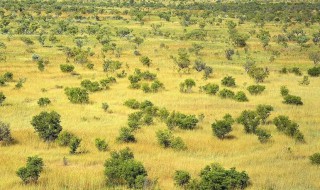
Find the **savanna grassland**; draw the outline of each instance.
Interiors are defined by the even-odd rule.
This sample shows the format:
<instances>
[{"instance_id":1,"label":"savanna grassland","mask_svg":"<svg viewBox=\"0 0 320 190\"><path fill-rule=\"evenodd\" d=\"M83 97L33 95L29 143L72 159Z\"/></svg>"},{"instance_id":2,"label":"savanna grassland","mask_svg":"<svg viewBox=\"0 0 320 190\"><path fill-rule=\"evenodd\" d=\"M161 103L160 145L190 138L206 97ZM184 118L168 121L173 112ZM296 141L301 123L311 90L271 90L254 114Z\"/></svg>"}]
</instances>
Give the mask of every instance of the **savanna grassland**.
<instances>
[{"instance_id":1,"label":"savanna grassland","mask_svg":"<svg viewBox=\"0 0 320 190\"><path fill-rule=\"evenodd\" d=\"M218 163L226 169L235 167L237 171L245 171L251 179L247 189L274 189L311 190L320 189L320 167L310 162L309 156L320 151L320 78L308 75L308 70L317 66L317 55L319 61L320 26L319 3L312 4L304 3L294 4L274 3L230 3L188 4L178 1L169 1L165 4L152 2L88 2L66 1L8 1L0 1L0 75L10 72L14 77L0 85L0 91L7 97L0 105L0 121L10 125L13 142L9 144L2 143L0 147L0 189L126 189L126 186L109 187L106 183L104 164L112 152L129 147L134 154L134 158L142 163L151 181L157 181L156 189L184 189L175 185L174 176L176 170L187 170L193 178L199 179L200 170L212 163ZM129 108L123 104L130 99L135 99L140 102L148 100L159 108L166 108L170 114L174 111L193 116L198 120L193 130L185 130L178 127L170 128L174 137L181 137L187 149L179 150L161 147L157 140L156 131L168 129L168 120L154 116L150 125L139 121L139 127L132 132L137 142L118 142L117 138L122 127L128 127L128 115L137 111ZM221 139L215 136L211 124L229 114L236 120L244 110L255 110L259 104L271 105L273 109L265 124L260 122L258 128L272 135L264 142L260 142L255 133L247 134L242 124L233 121L231 132ZM82 139L76 154L69 154L69 147L62 147L55 141L48 142L40 138L31 123L33 117L44 111L60 113L62 131L67 131ZM88 89L89 101L84 103L71 103L66 94L66 88L80 87L83 80L99 81L113 76L117 81L91 93ZM15 172L26 163L27 157L36 155L43 159L44 167L37 183L23 184ZM155 92L133 88L128 78L135 73L135 69L153 72L164 87ZM285 115L298 124L303 140L291 137L278 130L272 120L279 115ZM236 92L243 91L249 101L239 102L232 98L221 98L218 92L214 95L207 94L201 87L209 83L218 84L220 91L225 88ZM290 94L301 97L303 105L286 104L280 92L281 86L287 86ZM261 68L266 76L261 82L249 74L251 68ZM108 151L98 151L95 145L95 138L105 139L108 145ZM261 94L251 95L246 87L258 84L266 87ZM196 60L213 70L206 77L203 71L198 72L194 67ZM234 77L236 85L232 87L224 87L220 81L227 76ZM119 69L104 69L107 60L121 62ZM196 85L183 91L179 85L187 79L192 79ZM38 106L38 100L43 97L49 98L51 102L48 106ZM61 64L74 65L73 72L61 72ZM143 65L140 59L146 55L151 61L150 66ZM195 44L201 46L199 53L192 50ZM187 67L179 67L179 60L187 62ZM266 38L260 38L262 31L269 33ZM109 104L106 112L102 107L103 102ZM228 58L227 51L232 50L233 54ZM307 82L302 83L304 76L308 76ZM151 82L142 80L141 85ZM166 12L166 17L158 15ZM281 40L278 35L283 35Z\"/></svg>"}]
</instances>

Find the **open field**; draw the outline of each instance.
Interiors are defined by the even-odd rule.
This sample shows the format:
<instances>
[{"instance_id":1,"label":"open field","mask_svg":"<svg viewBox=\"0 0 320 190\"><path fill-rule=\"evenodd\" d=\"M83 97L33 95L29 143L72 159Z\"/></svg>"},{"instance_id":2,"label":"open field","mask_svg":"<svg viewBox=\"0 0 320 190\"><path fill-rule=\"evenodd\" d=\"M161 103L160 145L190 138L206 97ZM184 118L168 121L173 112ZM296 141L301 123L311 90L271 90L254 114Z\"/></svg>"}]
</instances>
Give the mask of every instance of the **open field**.
<instances>
[{"instance_id":1,"label":"open field","mask_svg":"<svg viewBox=\"0 0 320 190\"><path fill-rule=\"evenodd\" d=\"M157 187L161 189L181 189L174 184L173 176L176 170L186 170L195 178L206 165L215 162L219 163L225 168L235 167L239 171L246 171L251 181L247 189L274 189L311 190L320 189L320 176L319 167L310 163L309 156L320 151L320 77L309 77L310 85L300 85L299 83L314 64L309 58L309 52L318 51L319 47L312 42L312 34L320 30L318 21L308 27L302 22L288 23L287 31L302 28L310 39L302 49L297 43L289 41L287 49L272 40L265 50L256 35L261 29L269 31L271 37L283 33L282 22L265 21L263 28L249 20L235 27L239 32L249 34L253 29L257 32L249 37L246 47L237 47L230 43L227 22L232 21L238 24L238 18L233 18L220 14L209 17L203 30L207 32L204 40L182 38L188 33L199 28L198 24L181 25L179 17L173 15L169 22L159 18L158 13L167 9L147 8L149 12L140 21L129 15L122 12L130 8L107 7L100 6L104 13L84 13L62 11L58 17L54 11L47 13L43 9L40 15L44 17L51 15L48 29L44 24L31 34L14 33L19 26L18 19L24 18L22 12L17 12L15 17L8 26L13 32L9 35L3 32L0 36L0 42L6 43L6 48L0 50L7 60L0 62L0 75L12 71L14 80L0 87L6 99L0 107L0 121L10 124L11 133L16 142L8 146L0 146L0 168L1 174L0 189L109 189L105 182L104 169L105 160L110 157L110 152L128 147L133 151L136 160L141 161L148 173L148 178L159 181ZM182 138L188 149L179 151L162 148L157 142L156 131L168 128L165 123L156 118L151 126L142 126L134 132L137 142L133 143L120 143L116 141L120 128L128 126L128 115L135 111L123 105L125 101L133 98L140 101L149 100L155 105L169 110L198 116L202 113L205 117L194 130L173 129L173 134ZM270 122L258 127L270 132L273 137L266 143L260 143L256 135L245 133L241 124L233 123L230 137L222 140L213 135L211 124L228 113L234 118L238 117L243 110L254 110L258 104L272 105L274 109L267 121L270 121L278 115L285 115L299 124L299 128L304 136L305 143L300 143L278 131L275 125ZM43 111L53 110L60 114L62 128L83 139L78 150L79 154L69 154L68 147L61 147L55 142L48 143L39 138L30 122L34 116ZM79 87L82 80L100 81L108 76L116 77L117 82L108 89L89 93L89 104L72 104L63 90L67 87ZM234 76L237 85L227 89L246 92L249 102L238 102L232 99L223 99L216 95L210 95L199 91L199 87L209 83L218 84L222 90L221 80L226 76ZM164 84L164 89L156 93L146 93L139 89L130 89L128 76L134 73L135 67L156 74L158 80ZM88 48L95 54L88 56L88 62L94 64L94 69L88 69L86 63L80 64L69 58L69 63L75 66L73 74L60 72L60 64L67 64L67 55L61 50L65 47L77 47L75 38L81 39L83 43L82 51ZM18 168L25 165L26 157L36 155L44 160L44 168L38 183L24 185L16 174ZM261 95L252 95L247 91L247 87L256 83L245 71L243 65L249 60L254 60L257 67L268 67L269 75L261 84L267 88ZM191 48L194 43L201 44L203 48L198 55L189 52L191 64L189 73L178 72L178 67L170 56L177 57L179 48ZM120 55L111 51L102 53L102 45L96 38L97 34L88 34L87 26L96 24L107 27L111 43L116 43ZM75 35L67 32L55 35L59 41L54 44L47 39L42 46L37 40L41 30L47 38L52 33L51 29L62 19L79 28ZM303 106L284 104L279 88L286 85L291 94L302 97ZM203 79L203 73L191 68L198 56L214 71L207 80ZM119 60L122 64L121 69L114 72L103 72L104 59ZM191 93L181 93L178 84L189 78L193 79L196 84ZM99 152L94 143L96 138L106 139L110 149L105 152ZM37 62L31 59L34 53L49 61L44 70L39 72ZM287 74L278 73L283 67L299 67L303 74L299 76L291 73ZM142 56L147 56L153 61L150 67L143 66L139 56L134 55L135 46ZM116 33L119 28L128 28L133 30L127 37L119 37ZM37 102L40 97L47 97L52 101L48 106L40 107ZM230 61L226 59L225 51L231 48L236 52ZM27 78L21 89L14 88L19 78ZM142 37L144 41L139 47L131 40L136 36ZM194 21L202 20L199 10L192 10ZM20 37L27 37L34 41L34 45L28 45L22 41ZM39 18L35 10L25 8L24 12ZM118 78L116 74L123 70L128 74L125 78ZM109 106L109 111L105 112L100 106L106 102ZM275 51L280 53L273 62L269 60ZM160 26L155 33L152 28L151 24ZM5 10L5 15L14 14L12 10ZM63 162L64 156L69 163L66 167ZM208 23L211 17L216 19L212 24ZM113 19L114 15L121 16L119 20ZM82 15L82 19L75 19L76 15ZM168 36L155 34L160 31ZM97 21L93 18L97 15L101 18ZM216 20L221 17L221 23ZM0 20L6 18L1 15Z\"/></svg>"}]
</instances>

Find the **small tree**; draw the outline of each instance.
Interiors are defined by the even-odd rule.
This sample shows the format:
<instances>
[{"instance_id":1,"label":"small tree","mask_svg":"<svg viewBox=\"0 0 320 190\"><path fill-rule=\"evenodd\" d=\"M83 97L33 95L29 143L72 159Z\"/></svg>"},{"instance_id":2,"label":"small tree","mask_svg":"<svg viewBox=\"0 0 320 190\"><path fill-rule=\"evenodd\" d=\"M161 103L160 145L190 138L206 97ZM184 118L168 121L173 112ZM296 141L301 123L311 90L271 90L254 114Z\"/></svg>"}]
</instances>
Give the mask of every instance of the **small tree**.
<instances>
[{"instance_id":1,"label":"small tree","mask_svg":"<svg viewBox=\"0 0 320 190\"><path fill-rule=\"evenodd\" d=\"M247 102L248 100L247 96L246 95L243 91L239 91L235 94L234 98L236 101L241 102Z\"/></svg>"},{"instance_id":2,"label":"small tree","mask_svg":"<svg viewBox=\"0 0 320 190\"><path fill-rule=\"evenodd\" d=\"M0 92L0 107L4 101L5 101L6 97L3 93L4 92Z\"/></svg>"},{"instance_id":3,"label":"small tree","mask_svg":"<svg viewBox=\"0 0 320 190\"><path fill-rule=\"evenodd\" d=\"M217 121L211 124L214 135L218 137L220 139L224 139L225 136L232 131L232 125L234 121L231 116L231 115L228 114L224 116L223 120L215 120Z\"/></svg>"},{"instance_id":4,"label":"small tree","mask_svg":"<svg viewBox=\"0 0 320 190\"><path fill-rule=\"evenodd\" d=\"M16 173L21 179L25 184L31 183L35 183L37 182L41 172L42 172L44 164L42 158L35 156L31 157L28 157L26 166L24 167L19 168L17 172Z\"/></svg>"},{"instance_id":5,"label":"small tree","mask_svg":"<svg viewBox=\"0 0 320 190\"><path fill-rule=\"evenodd\" d=\"M174 137L171 131L167 130L160 130L156 132L157 139L159 144L164 148L172 148L176 150L183 150L187 149L186 145L180 137Z\"/></svg>"},{"instance_id":6,"label":"small tree","mask_svg":"<svg viewBox=\"0 0 320 190\"><path fill-rule=\"evenodd\" d=\"M44 111L40 113L40 114L33 117L31 123L37 133L38 133L39 137L46 141L50 141L48 142L55 140L58 136L61 130L62 130L62 126L60 124L60 115L56 112L54 111L50 112L46 112Z\"/></svg>"},{"instance_id":7,"label":"small tree","mask_svg":"<svg viewBox=\"0 0 320 190\"><path fill-rule=\"evenodd\" d=\"M189 93L193 90L191 90L193 86L194 87L196 85L195 81L193 79L186 79L184 82L180 83L180 92L185 92Z\"/></svg>"},{"instance_id":8,"label":"small tree","mask_svg":"<svg viewBox=\"0 0 320 190\"><path fill-rule=\"evenodd\" d=\"M266 121L267 119L270 115L271 111L273 111L274 110L272 106L270 105L263 105L261 104L257 106L256 111L259 116L259 119L260 117L262 123L265 124L266 124Z\"/></svg>"},{"instance_id":9,"label":"small tree","mask_svg":"<svg viewBox=\"0 0 320 190\"><path fill-rule=\"evenodd\" d=\"M150 67L150 66L152 62L150 58L146 56L142 56L141 58L140 56L140 62L145 66Z\"/></svg>"},{"instance_id":10,"label":"small tree","mask_svg":"<svg viewBox=\"0 0 320 190\"><path fill-rule=\"evenodd\" d=\"M67 88L65 89L65 93L68 97L68 99L69 99L71 103L81 104L88 103L89 101L89 96L87 90L79 88L75 87L77 88Z\"/></svg>"},{"instance_id":11,"label":"small tree","mask_svg":"<svg viewBox=\"0 0 320 190\"><path fill-rule=\"evenodd\" d=\"M106 141L104 139L96 138L95 140L95 144L96 148L100 151L107 151L108 147L108 145Z\"/></svg>"},{"instance_id":12,"label":"small tree","mask_svg":"<svg viewBox=\"0 0 320 190\"><path fill-rule=\"evenodd\" d=\"M13 138L12 138L10 129L10 125L6 123L3 123L1 120L0 123L0 142L2 142L6 145L7 145L13 142Z\"/></svg>"},{"instance_id":13,"label":"small tree","mask_svg":"<svg viewBox=\"0 0 320 190\"><path fill-rule=\"evenodd\" d=\"M254 67L250 69L248 73L250 77L254 79L257 83L263 82L265 79L266 78L268 77L269 73L270 72L266 69L264 69L260 67Z\"/></svg>"},{"instance_id":14,"label":"small tree","mask_svg":"<svg viewBox=\"0 0 320 190\"><path fill-rule=\"evenodd\" d=\"M78 148L79 147L82 140L79 138L75 136L74 136L70 139L69 146L70 150L70 154L75 154Z\"/></svg>"},{"instance_id":15,"label":"small tree","mask_svg":"<svg viewBox=\"0 0 320 190\"><path fill-rule=\"evenodd\" d=\"M189 68L190 64L191 64L190 61L189 56L186 49L184 48L180 48L178 51L178 58L174 59L175 62L178 66L180 71L181 70Z\"/></svg>"},{"instance_id":16,"label":"small tree","mask_svg":"<svg viewBox=\"0 0 320 190\"><path fill-rule=\"evenodd\" d=\"M120 130L118 138L117 136L117 141L120 142L128 143L131 142L136 142L136 140L133 134L133 129L127 127L122 127Z\"/></svg>"},{"instance_id":17,"label":"small tree","mask_svg":"<svg viewBox=\"0 0 320 190\"><path fill-rule=\"evenodd\" d=\"M43 97L39 99L38 102L37 102L40 107L43 107L49 105L51 102L49 98Z\"/></svg>"},{"instance_id":18,"label":"small tree","mask_svg":"<svg viewBox=\"0 0 320 190\"><path fill-rule=\"evenodd\" d=\"M221 84L228 87L232 87L236 86L235 80L236 79L231 76L227 76L225 77L221 80Z\"/></svg>"},{"instance_id":19,"label":"small tree","mask_svg":"<svg viewBox=\"0 0 320 190\"><path fill-rule=\"evenodd\" d=\"M309 54L309 58L312 62L313 61L314 64L316 65L320 63L320 52L313 52Z\"/></svg>"},{"instance_id":20,"label":"small tree","mask_svg":"<svg viewBox=\"0 0 320 190\"><path fill-rule=\"evenodd\" d=\"M191 177L189 173L185 171L180 170L176 170L175 172L174 179L176 185L179 186L183 187L187 185L190 181Z\"/></svg>"},{"instance_id":21,"label":"small tree","mask_svg":"<svg viewBox=\"0 0 320 190\"><path fill-rule=\"evenodd\" d=\"M257 36L260 40L264 49L268 46L270 41L270 36L271 38L269 31L261 30L260 31L260 32Z\"/></svg>"},{"instance_id":22,"label":"small tree","mask_svg":"<svg viewBox=\"0 0 320 190\"><path fill-rule=\"evenodd\" d=\"M289 89L285 86L281 86L280 88L280 92L283 97L287 96L289 93Z\"/></svg>"},{"instance_id":23,"label":"small tree","mask_svg":"<svg viewBox=\"0 0 320 190\"><path fill-rule=\"evenodd\" d=\"M259 124L260 124L260 120L259 115L254 111L246 110L245 109L237 119L237 122L243 125L246 133L256 133L256 130Z\"/></svg>"},{"instance_id":24,"label":"small tree","mask_svg":"<svg viewBox=\"0 0 320 190\"><path fill-rule=\"evenodd\" d=\"M257 129L256 132L257 137L258 135L258 139L261 143L265 143L268 142L271 137L271 134L270 133L266 131L261 129Z\"/></svg>"}]
</instances>

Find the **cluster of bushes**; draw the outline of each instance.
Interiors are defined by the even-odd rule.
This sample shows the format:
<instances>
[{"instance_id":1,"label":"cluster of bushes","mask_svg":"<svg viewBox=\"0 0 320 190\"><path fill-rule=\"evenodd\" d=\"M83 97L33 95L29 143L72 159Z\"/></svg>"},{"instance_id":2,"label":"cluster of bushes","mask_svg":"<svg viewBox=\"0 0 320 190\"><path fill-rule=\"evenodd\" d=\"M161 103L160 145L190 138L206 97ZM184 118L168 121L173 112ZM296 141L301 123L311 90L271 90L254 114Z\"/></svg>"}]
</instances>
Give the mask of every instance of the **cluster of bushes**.
<instances>
[{"instance_id":1,"label":"cluster of bushes","mask_svg":"<svg viewBox=\"0 0 320 190\"><path fill-rule=\"evenodd\" d=\"M206 85L202 86L200 86L200 91L202 91L206 93L207 94L212 95L216 95L216 94L219 90L219 85L211 83L207 83Z\"/></svg>"},{"instance_id":2,"label":"cluster of bushes","mask_svg":"<svg viewBox=\"0 0 320 190\"><path fill-rule=\"evenodd\" d=\"M225 77L221 80L221 84L224 86L231 87L235 87L236 85L235 78L234 78L231 76L227 76Z\"/></svg>"},{"instance_id":3,"label":"cluster of bushes","mask_svg":"<svg viewBox=\"0 0 320 190\"><path fill-rule=\"evenodd\" d=\"M102 88L100 86L99 82L96 81L92 82L92 81L88 79L84 79L86 80L81 81L81 86L85 89L91 92L96 92L102 90Z\"/></svg>"},{"instance_id":4,"label":"cluster of bushes","mask_svg":"<svg viewBox=\"0 0 320 190\"><path fill-rule=\"evenodd\" d=\"M68 97L68 99L69 99L71 103L80 104L84 104L89 102L89 95L86 89L78 88L80 87L76 87L74 88L67 88L65 89L65 93Z\"/></svg>"},{"instance_id":5,"label":"cluster of bushes","mask_svg":"<svg viewBox=\"0 0 320 190\"><path fill-rule=\"evenodd\" d=\"M108 60L104 60L103 69L104 72L113 72L121 68L122 64L120 61Z\"/></svg>"},{"instance_id":6,"label":"cluster of bushes","mask_svg":"<svg viewBox=\"0 0 320 190\"><path fill-rule=\"evenodd\" d=\"M100 80L100 84L102 88L108 89L109 88L111 84L113 84L117 82L116 79L117 78L111 77L107 77L107 78Z\"/></svg>"},{"instance_id":7,"label":"cluster of bushes","mask_svg":"<svg viewBox=\"0 0 320 190\"><path fill-rule=\"evenodd\" d=\"M134 159L134 155L132 151L128 148L121 150L118 152L115 151L111 153L111 157L105 161L105 165L104 174L106 178L106 182L108 186L127 186L127 188L134 189L142 189L144 186L145 182L147 179L147 172L142 163Z\"/></svg>"},{"instance_id":8,"label":"cluster of bushes","mask_svg":"<svg viewBox=\"0 0 320 190\"><path fill-rule=\"evenodd\" d=\"M141 70L136 68L134 74L129 76L128 78L130 82L130 86L129 87L133 89L139 89L141 88L145 93L149 93L151 92L155 93L162 89L164 89L164 85L158 80L157 79L157 75L152 73L148 71L141 72ZM148 81L152 81L153 82L149 85L150 84L146 82ZM144 80L145 82L141 84L141 81Z\"/></svg>"},{"instance_id":9,"label":"cluster of bushes","mask_svg":"<svg viewBox=\"0 0 320 190\"><path fill-rule=\"evenodd\" d=\"M70 151L69 150L70 154L75 154L78 148L79 147L82 140L78 137L72 133L71 133L67 131L63 131L58 135L57 142L60 146L65 146L69 147Z\"/></svg>"},{"instance_id":10,"label":"cluster of bushes","mask_svg":"<svg viewBox=\"0 0 320 190\"><path fill-rule=\"evenodd\" d=\"M289 94L289 89L285 86L281 86L280 91L280 92L284 99L283 103L287 104L296 105L303 105L303 103L301 99L301 97L292 95Z\"/></svg>"},{"instance_id":11,"label":"cluster of bushes","mask_svg":"<svg viewBox=\"0 0 320 190\"><path fill-rule=\"evenodd\" d=\"M203 77L204 79L208 79L209 77L213 72L213 68L209 66L207 66L205 62L203 60L199 59L198 59L196 60L195 60L193 68L197 71L199 72L203 71ZM199 49L199 47L195 46L194 45L193 49ZM198 50L194 50L197 55ZM200 47L202 47L201 45Z\"/></svg>"},{"instance_id":12,"label":"cluster of bushes","mask_svg":"<svg viewBox=\"0 0 320 190\"><path fill-rule=\"evenodd\" d=\"M94 55L94 52L91 52L90 48L89 48L86 50L83 49L79 47L72 47L74 48L65 47L64 50L64 52L67 57L67 63L69 60L69 58L73 58L74 62L80 64L91 64L89 61L88 57Z\"/></svg>"},{"instance_id":13,"label":"cluster of bushes","mask_svg":"<svg viewBox=\"0 0 320 190\"><path fill-rule=\"evenodd\" d=\"M239 91L236 93L235 93L231 90L225 88L219 91L219 96L224 99L233 99L239 102L247 102L248 100L248 99L246 95L243 91Z\"/></svg>"},{"instance_id":14,"label":"cluster of bushes","mask_svg":"<svg viewBox=\"0 0 320 190\"><path fill-rule=\"evenodd\" d=\"M191 179L191 175L186 171L178 170L175 172L174 179L176 185L184 188L185 189L190 189L194 190L199 189L211 189L224 190L226 189L231 190L240 189L244 189L250 185L250 179L248 175L245 171L239 172L234 168L228 170L224 168L220 165L215 163L209 165L202 169L199 175L200 179Z\"/></svg>"},{"instance_id":15,"label":"cluster of bushes","mask_svg":"<svg viewBox=\"0 0 320 190\"><path fill-rule=\"evenodd\" d=\"M296 141L300 142L304 142L304 137L302 133L301 133L299 129L299 125L296 123L290 120L289 117L282 115L279 116L273 119L273 122L276 127L277 127L278 131L279 131L287 135L288 136L293 137Z\"/></svg>"},{"instance_id":16,"label":"cluster of bushes","mask_svg":"<svg viewBox=\"0 0 320 190\"><path fill-rule=\"evenodd\" d=\"M258 140L262 143L266 142L271 138L271 134L268 132L262 129L258 129L258 127L262 122L262 124L266 124L267 122L267 118L271 115L269 114L273 111L273 107L269 105L258 105L254 111L252 110L244 110L241 114L237 119L237 122L243 125L244 127L245 132L249 134L254 134L258 136Z\"/></svg>"},{"instance_id":17,"label":"cluster of bushes","mask_svg":"<svg viewBox=\"0 0 320 190\"><path fill-rule=\"evenodd\" d=\"M258 95L262 93L265 89L265 86L261 85L251 85L247 87L247 89L251 95Z\"/></svg>"},{"instance_id":18,"label":"cluster of bushes","mask_svg":"<svg viewBox=\"0 0 320 190\"><path fill-rule=\"evenodd\" d=\"M165 123L166 121L166 124L170 130L175 128L176 127L177 127L184 130L192 130L196 128L199 121L195 115L188 115L178 112L172 111L167 117Z\"/></svg>"},{"instance_id":19,"label":"cluster of bushes","mask_svg":"<svg viewBox=\"0 0 320 190\"><path fill-rule=\"evenodd\" d=\"M167 130L160 130L156 132L156 136L159 144L160 144L161 147L166 148L171 148L177 150L183 150L187 149L186 145L180 137L174 137L174 136L171 131Z\"/></svg>"},{"instance_id":20,"label":"cluster of bushes","mask_svg":"<svg viewBox=\"0 0 320 190\"><path fill-rule=\"evenodd\" d=\"M279 72L283 74L292 73L298 76L301 76L302 74L302 70L301 72L300 68L296 67L290 68L289 69L285 67L283 67Z\"/></svg>"},{"instance_id":21,"label":"cluster of bushes","mask_svg":"<svg viewBox=\"0 0 320 190\"><path fill-rule=\"evenodd\" d=\"M34 157L28 157L26 166L24 167L19 168L17 172L16 171L17 176L21 178L21 179L25 184L32 183L36 183L38 180L43 169L44 164L42 158L41 158L37 156L32 156Z\"/></svg>"}]
</instances>

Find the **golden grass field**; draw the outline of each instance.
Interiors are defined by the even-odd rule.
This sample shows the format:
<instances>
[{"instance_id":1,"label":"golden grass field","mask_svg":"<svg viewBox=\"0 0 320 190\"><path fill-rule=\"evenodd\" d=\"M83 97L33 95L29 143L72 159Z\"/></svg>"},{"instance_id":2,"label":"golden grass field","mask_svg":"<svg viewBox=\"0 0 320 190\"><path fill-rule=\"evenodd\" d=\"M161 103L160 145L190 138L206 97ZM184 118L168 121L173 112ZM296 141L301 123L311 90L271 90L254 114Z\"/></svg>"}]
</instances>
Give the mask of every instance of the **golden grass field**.
<instances>
[{"instance_id":1,"label":"golden grass field","mask_svg":"<svg viewBox=\"0 0 320 190\"><path fill-rule=\"evenodd\" d=\"M14 75L14 79L27 78L26 82L21 89L15 89L13 81L0 89L8 98L0 108L0 119L11 124L12 135L18 142L10 146L0 146L0 189L6 190L11 189L68 189L72 190L83 189L107 189L103 173L105 160L109 157L110 151L128 147L132 149L136 159L142 162L147 169L149 178L158 180L159 189L179 189L174 185L173 176L175 170L185 170L190 172L192 177L196 177L201 169L212 162L217 162L226 168L236 167L240 171L244 170L249 174L251 185L247 188L252 190L265 189L315 190L320 188L320 176L319 167L310 164L308 156L320 150L320 79L309 77L311 85L305 86L298 85L302 77L289 74L282 75L277 71L284 67L298 66L307 75L306 70L314 65L308 58L308 51L290 43L287 49L272 42L269 49L281 51L281 56L271 63L268 60L272 53L264 50L256 37L251 37L248 42L249 46L249 56L257 61L257 65L270 67L270 74L263 84L267 88L261 95L251 96L246 89L247 86L255 83L244 71L242 66L247 56L243 49L238 49L240 56L234 55L233 61L227 61L223 52L231 45L224 43L228 36L226 26L205 26L212 36L211 40L199 42L205 46L200 55L207 64L213 67L214 73L206 82L202 78L202 74L192 70L190 74L179 74L170 55L176 56L180 47L191 47L192 41L180 41L148 36L139 48L140 54L149 56L153 63L149 70L157 75L160 81L164 83L166 89L158 93L145 93L141 90L128 89L129 83L127 78L117 79L117 83L112 85L110 89L90 94L90 105L79 105L70 103L63 89L56 86L79 87L82 79L88 79L98 81L108 75L102 70L101 46L93 36L88 36L89 42L85 44L84 48L90 47L94 49L95 55L89 60L96 65L92 71L83 66L75 63L75 70L81 76L75 76L61 72L59 65L66 63L66 56L55 45L51 48L41 46L34 35L30 37L37 43L29 47L20 40L20 36L14 35L9 42L6 35L1 35L0 40L6 44L7 62L0 62L0 75L10 70ZM157 121L152 126L140 128L135 134L137 143L121 144L115 142L120 128L127 125L127 115L133 111L123 105L124 101L133 97L139 101L150 100L157 106L190 114L204 114L205 118L194 131L175 130L174 135L183 138L188 148L185 152L162 148L158 145L155 134L156 130L168 128L164 123ZM211 123L229 113L236 119L244 109L254 109L259 104L271 104L275 109L269 119L281 114L287 115L299 124L307 142L303 144L297 143L292 139L278 132L273 124L261 126L272 133L272 141L262 145L255 135L245 134L242 125L234 124L231 134L236 138L221 140L212 135ZM82 154L70 155L68 148L63 148L54 143L48 145L38 137L30 123L32 117L44 110L55 110L60 114L62 127L82 138L80 150L88 152ZM237 87L233 91L245 91L250 101L242 103L199 92L198 87L209 82L220 84L221 79L228 74L236 78ZM166 22L160 21L158 17L146 17L144 26L132 20L128 23L121 21L101 21L111 27L120 26L134 29L135 34L147 34L151 29L150 24L164 22L161 30L174 32L178 35L184 32L177 20ZM15 173L19 167L24 166L27 157L37 155L44 159L45 168L37 184L23 185ZM118 60L129 65L128 74L132 74L135 68L148 69L140 64L139 57L132 55L134 44L122 39L115 39L116 44L124 50ZM303 106L294 106L283 104L279 88L285 84L293 95L302 96ZM51 60L44 72L40 72L31 58L32 54L25 51L31 47L38 54ZM187 78L194 78L197 84L192 93L179 93L179 83ZM99 152L93 143L96 138L105 138L109 144L110 150L106 152ZM36 103L40 97L48 97L53 103L43 109ZM61 35L59 44L73 47L72 37ZM265 29L269 30L272 36L280 32L280 27L267 23ZM239 30L243 32L254 29L252 22L239 26ZM111 113L104 112L101 107L102 102L108 102ZM169 46L169 49L159 48L162 42ZM63 157L67 158L69 165L63 166ZM108 52L107 57L117 60L112 54ZM187 31L198 26L190 26ZM196 58L191 55L191 61ZM306 29L307 33L312 29Z\"/></svg>"}]
</instances>

